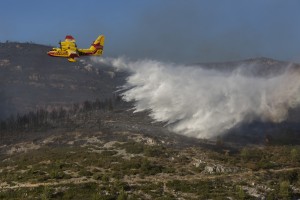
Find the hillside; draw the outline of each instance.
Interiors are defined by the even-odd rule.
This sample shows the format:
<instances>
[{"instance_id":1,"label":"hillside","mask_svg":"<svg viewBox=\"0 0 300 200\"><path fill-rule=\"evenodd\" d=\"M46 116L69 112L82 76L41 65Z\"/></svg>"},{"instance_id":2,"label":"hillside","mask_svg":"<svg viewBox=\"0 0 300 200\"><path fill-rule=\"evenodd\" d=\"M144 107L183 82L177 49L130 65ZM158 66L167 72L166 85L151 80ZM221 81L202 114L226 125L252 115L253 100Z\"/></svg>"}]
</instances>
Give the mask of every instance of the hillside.
<instances>
[{"instance_id":1,"label":"hillside","mask_svg":"<svg viewBox=\"0 0 300 200\"><path fill-rule=\"evenodd\" d=\"M1 129L0 158L0 199L100 199L158 199L249 199L274 199L295 198L300 196L300 146L280 146L276 145L246 146L238 148L220 140L215 141L199 140L177 135L168 131L162 124L152 123L146 112L134 114L127 109L132 105L116 100L112 104L108 103L90 102L78 108L53 113L39 112L21 116Z\"/></svg>"},{"instance_id":2,"label":"hillside","mask_svg":"<svg viewBox=\"0 0 300 200\"><path fill-rule=\"evenodd\" d=\"M110 68L95 68L84 59L80 59L77 63L69 63L66 59L54 58L49 57L46 53L52 47L28 43L9 43L0 43L0 119L6 118L12 114L23 113L40 108L45 108L49 105L54 106L60 106L66 104L80 102L87 100L94 100L97 98L103 100L111 97L117 86L121 85L124 81L124 74L120 73L116 73Z\"/></svg>"},{"instance_id":3,"label":"hillside","mask_svg":"<svg viewBox=\"0 0 300 200\"><path fill-rule=\"evenodd\" d=\"M265 76L275 75L284 72L287 68L292 69L299 70L300 68L300 64L285 61L281 61L269 58L261 57L257 57L259 58L254 58L236 61L232 61L215 63L195 63L191 65L201 66L202 68L209 69L213 69L223 71L232 71L238 69L236 68L241 68L243 69L242 73L249 75L261 77L267 77Z\"/></svg>"},{"instance_id":4,"label":"hillside","mask_svg":"<svg viewBox=\"0 0 300 200\"><path fill-rule=\"evenodd\" d=\"M70 63L63 59L48 57L45 52L52 47L28 43L9 43L0 43L0 189L0 199L119 199L155 199L159 200L180 199L289 199L300 197L300 165L299 128L298 122L300 111L296 108L291 110L287 121L275 124L257 121L241 124L226 134L212 140L191 138L171 132L165 123L154 123L149 116L149 111L132 113L133 102L125 102L115 92L118 86L122 86L128 74L118 71L109 66L90 63L89 59L81 59L76 63ZM288 63L265 58L259 58L227 63L195 64L201 67L215 70L232 71L244 63L246 67L245 72L255 76L267 76L284 70ZM298 64L290 64L291 69L298 70Z\"/></svg>"}]
</instances>

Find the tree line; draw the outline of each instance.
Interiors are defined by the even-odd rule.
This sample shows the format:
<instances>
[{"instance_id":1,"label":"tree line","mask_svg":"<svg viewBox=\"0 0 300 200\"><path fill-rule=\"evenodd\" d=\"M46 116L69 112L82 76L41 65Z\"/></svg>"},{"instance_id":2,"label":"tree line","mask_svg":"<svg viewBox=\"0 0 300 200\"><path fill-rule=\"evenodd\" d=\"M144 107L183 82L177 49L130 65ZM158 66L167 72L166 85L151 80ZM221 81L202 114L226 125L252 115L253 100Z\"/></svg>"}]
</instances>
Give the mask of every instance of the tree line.
<instances>
[{"instance_id":1,"label":"tree line","mask_svg":"<svg viewBox=\"0 0 300 200\"><path fill-rule=\"evenodd\" d=\"M57 107L58 106L53 106L49 108L41 108L35 111L27 112L29 113L13 115L6 119L0 121L0 133L22 132L30 130L33 130L41 128L48 128L67 120L74 115L84 113L95 110L108 111L112 111L115 104L121 101L120 95L115 97L100 101L102 100L97 99L94 101L85 101L81 103L75 103L70 106L64 106L66 107L61 106Z\"/></svg>"}]
</instances>

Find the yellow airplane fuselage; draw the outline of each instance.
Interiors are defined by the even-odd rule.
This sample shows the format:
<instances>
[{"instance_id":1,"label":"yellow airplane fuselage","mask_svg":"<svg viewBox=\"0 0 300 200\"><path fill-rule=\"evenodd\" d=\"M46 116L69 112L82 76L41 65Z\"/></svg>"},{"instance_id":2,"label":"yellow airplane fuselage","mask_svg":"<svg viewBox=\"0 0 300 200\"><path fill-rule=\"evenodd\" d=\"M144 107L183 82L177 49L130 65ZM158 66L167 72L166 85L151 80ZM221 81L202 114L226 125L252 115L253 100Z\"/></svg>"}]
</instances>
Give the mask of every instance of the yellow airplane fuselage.
<instances>
[{"instance_id":1,"label":"yellow airplane fuselage","mask_svg":"<svg viewBox=\"0 0 300 200\"><path fill-rule=\"evenodd\" d=\"M75 58L81 56L98 56L103 54L103 49L105 37L101 34L93 43L91 47L88 49L78 49L76 45L75 40L72 36L66 36L66 40L62 42L60 42L60 48L54 48L46 54L50 55L48 56L58 57L62 57L67 58L71 62L76 62Z\"/></svg>"}]
</instances>

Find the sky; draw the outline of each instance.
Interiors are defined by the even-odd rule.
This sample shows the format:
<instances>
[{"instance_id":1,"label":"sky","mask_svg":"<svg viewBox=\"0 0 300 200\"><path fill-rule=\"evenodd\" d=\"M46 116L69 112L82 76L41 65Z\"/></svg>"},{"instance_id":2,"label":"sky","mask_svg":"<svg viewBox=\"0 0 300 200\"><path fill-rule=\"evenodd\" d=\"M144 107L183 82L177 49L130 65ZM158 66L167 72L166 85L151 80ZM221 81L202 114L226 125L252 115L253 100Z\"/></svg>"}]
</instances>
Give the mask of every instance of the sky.
<instances>
[{"instance_id":1,"label":"sky","mask_svg":"<svg viewBox=\"0 0 300 200\"><path fill-rule=\"evenodd\" d=\"M75 37L78 47L89 47L92 42L99 35L103 33L106 37L104 52L104 56L111 57L125 56L134 59L152 59L179 63L216 62L238 60L259 57L269 57L274 59L300 62L300 0L294 0L171 0L86 0L82 1L74 0L59 1L55 0L48 1L34 0L10 0L0 2L0 42L10 41L27 42L32 42L45 45L58 46L59 40L63 40L66 35L70 34Z\"/></svg>"}]
</instances>

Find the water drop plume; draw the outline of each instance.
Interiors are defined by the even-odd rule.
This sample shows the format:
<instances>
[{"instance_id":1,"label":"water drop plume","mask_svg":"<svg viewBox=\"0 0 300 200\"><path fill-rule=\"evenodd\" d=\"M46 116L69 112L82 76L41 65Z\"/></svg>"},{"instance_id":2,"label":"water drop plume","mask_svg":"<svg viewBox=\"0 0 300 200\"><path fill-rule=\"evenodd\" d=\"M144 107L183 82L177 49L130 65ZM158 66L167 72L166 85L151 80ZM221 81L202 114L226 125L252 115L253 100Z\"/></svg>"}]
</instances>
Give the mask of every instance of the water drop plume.
<instances>
[{"instance_id":1,"label":"water drop plume","mask_svg":"<svg viewBox=\"0 0 300 200\"><path fill-rule=\"evenodd\" d=\"M287 117L289 110L296 107L300 104L300 74L286 65L286 70L271 76L255 76L245 70L253 67L241 65L234 70L224 71L212 69L202 68L198 66L188 66L151 60L145 60L129 61L128 59L120 57L121 58L93 58L94 62L112 66L118 70L126 70L130 73L125 86L128 89L123 92L123 99L127 101L134 101L134 111L142 111L149 110L152 118L157 121L167 122L169 126L174 132L192 137L201 138L211 138L222 134L243 122L251 122L253 119L277 123L284 121Z\"/></svg>"}]
</instances>

